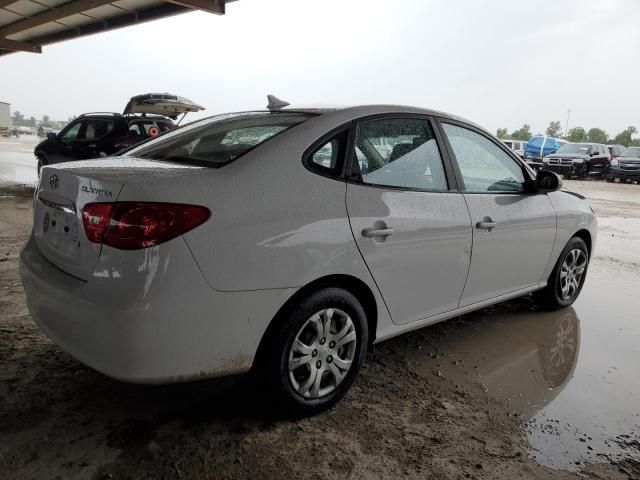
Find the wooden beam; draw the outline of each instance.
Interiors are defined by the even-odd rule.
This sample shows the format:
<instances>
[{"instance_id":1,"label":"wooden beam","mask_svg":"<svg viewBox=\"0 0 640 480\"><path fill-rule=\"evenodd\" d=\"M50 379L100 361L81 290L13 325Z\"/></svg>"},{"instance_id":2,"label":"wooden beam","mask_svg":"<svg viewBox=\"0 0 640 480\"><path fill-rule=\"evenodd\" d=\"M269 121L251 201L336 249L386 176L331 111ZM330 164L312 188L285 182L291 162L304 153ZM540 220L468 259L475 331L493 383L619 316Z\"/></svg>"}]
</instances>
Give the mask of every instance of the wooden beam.
<instances>
[{"instance_id":1,"label":"wooden beam","mask_svg":"<svg viewBox=\"0 0 640 480\"><path fill-rule=\"evenodd\" d=\"M194 9L200 10L219 15L225 15L225 0L167 0L168 2L179 5Z\"/></svg>"},{"instance_id":2,"label":"wooden beam","mask_svg":"<svg viewBox=\"0 0 640 480\"><path fill-rule=\"evenodd\" d=\"M56 6L35 14L29 17L11 23L0 28L0 37L6 37L16 33L20 32L82 12L95 8L109 4L117 0L72 0L72 1Z\"/></svg>"},{"instance_id":3,"label":"wooden beam","mask_svg":"<svg viewBox=\"0 0 640 480\"><path fill-rule=\"evenodd\" d=\"M46 45L102 32L109 31L137 24L191 11L189 8L168 3L162 3L162 4L138 11L125 13L121 15L103 20L98 20L92 23L70 28L61 31L30 39L30 41L39 45ZM11 54L12 50L4 49L0 44L0 56Z\"/></svg>"},{"instance_id":4,"label":"wooden beam","mask_svg":"<svg viewBox=\"0 0 640 480\"><path fill-rule=\"evenodd\" d=\"M42 53L41 46L37 44L24 42L15 41L3 38L0 38L0 49L8 50L13 51L21 51L35 53Z\"/></svg>"}]
</instances>

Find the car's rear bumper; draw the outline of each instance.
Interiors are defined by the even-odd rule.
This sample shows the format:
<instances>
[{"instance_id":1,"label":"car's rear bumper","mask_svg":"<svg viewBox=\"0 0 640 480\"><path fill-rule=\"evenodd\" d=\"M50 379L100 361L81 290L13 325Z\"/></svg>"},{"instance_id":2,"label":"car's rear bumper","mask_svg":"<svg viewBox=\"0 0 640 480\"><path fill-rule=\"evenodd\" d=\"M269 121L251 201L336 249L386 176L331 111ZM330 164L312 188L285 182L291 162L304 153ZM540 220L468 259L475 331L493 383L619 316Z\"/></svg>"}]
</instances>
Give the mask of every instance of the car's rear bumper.
<instances>
[{"instance_id":1,"label":"car's rear bumper","mask_svg":"<svg viewBox=\"0 0 640 480\"><path fill-rule=\"evenodd\" d=\"M606 175L609 179L632 180L636 181L640 181L640 169L632 170L621 169L614 167L610 167L610 168Z\"/></svg>"},{"instance_id":2,"label":"car's rear bumper","mask_svg":"<svg viewBox=\"0 0 640 480\"><path fill-rule=\"evenodd\" d=\"M242 292L218 292L207 286L182 238L175 239L168 255L158 253L161 246L133 252L115 252L116 255L138 255L137 261L132 257L131 272L98 264L91 280L86 282L71 276L51 264L40 252L32 237L21 253L21 276L32 318L49 337L64 350L88 366L117 379L138 383L163 383L246 372L250 369L259 343L269 323L286 298L293 292L289 289ZM140 279L132 278L136 272L140 272Z\"/></svg>"}]
</instances>

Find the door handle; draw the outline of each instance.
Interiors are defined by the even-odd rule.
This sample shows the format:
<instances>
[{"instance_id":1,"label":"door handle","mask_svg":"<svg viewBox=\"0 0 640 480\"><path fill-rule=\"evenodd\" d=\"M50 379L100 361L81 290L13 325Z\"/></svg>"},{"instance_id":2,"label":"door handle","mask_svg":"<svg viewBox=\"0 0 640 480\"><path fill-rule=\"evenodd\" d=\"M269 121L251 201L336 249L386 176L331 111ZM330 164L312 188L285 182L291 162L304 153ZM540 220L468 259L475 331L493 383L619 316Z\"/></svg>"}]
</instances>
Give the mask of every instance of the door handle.
<instances>
[{"instance_id":1,"label":"door handle","mask_svg":"<svg viewBox=\"0 0 640 480\"><path fill-rule=\"evenodd\" d=\"M91 144L87 146L90 148L95 148L96 146L96 144Z\"/></svg>"},{"instance_id":2,"label":"door handle","mask_svg":"<svg viewBox=\"0 0 640 480\"><path fill-rule=\"evenodd\" d=\"M362 236L369 238L376 237L380 236L385 237L392 235L394 233L394 229L390 228L379 229L373 228L367 228L362 230Z\"/></svg>"},{"instance_id":3,"label":"door handle","mask_svg":"<svg viewBox=\"0 0 640 480\"><path fill-rule=\"evenodd\" d=\"M484 217L483 220L476 223L476 228L479 229L487 230L489 232L494 228L498 227L498 223L493 221L490 217Z\"/></svg>"}]
</instances>

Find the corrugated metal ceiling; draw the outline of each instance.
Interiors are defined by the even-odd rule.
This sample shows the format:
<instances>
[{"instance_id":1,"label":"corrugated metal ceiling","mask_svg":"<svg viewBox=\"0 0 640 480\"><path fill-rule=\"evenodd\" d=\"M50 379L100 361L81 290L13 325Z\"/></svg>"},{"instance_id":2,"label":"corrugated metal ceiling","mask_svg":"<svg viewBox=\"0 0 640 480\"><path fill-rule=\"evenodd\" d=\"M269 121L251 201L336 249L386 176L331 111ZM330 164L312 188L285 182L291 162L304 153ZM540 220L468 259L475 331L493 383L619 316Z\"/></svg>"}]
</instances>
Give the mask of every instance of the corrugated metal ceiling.
<instances>
[{"instance_id":1,"label":"corrugated metal ceiling","mask_svg":"<svg viewBox=\"0 0 640 480\"><path fill-rule=\"evenodd\" d=\"M194 10L202 10L221 15L225 13L225 4L236 0L16 0L0 0L0 56L19 51L40 53L42 46L60 41L115 29Z\"/></svg>"}]
</instances>

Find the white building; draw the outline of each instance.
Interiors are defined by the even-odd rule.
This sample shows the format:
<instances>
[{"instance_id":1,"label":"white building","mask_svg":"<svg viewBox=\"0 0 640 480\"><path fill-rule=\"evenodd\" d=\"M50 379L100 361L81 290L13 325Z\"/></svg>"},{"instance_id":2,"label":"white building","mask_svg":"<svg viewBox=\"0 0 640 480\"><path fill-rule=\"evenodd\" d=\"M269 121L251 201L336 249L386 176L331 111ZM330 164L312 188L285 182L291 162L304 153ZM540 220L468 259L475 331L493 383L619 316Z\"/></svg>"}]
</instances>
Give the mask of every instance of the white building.
<instances>
[{"instance_id":1,"label":"white building","mask_svg":"<svg viewBox=\"0 0 640 480\"><path fill-rule=\"evenodd\" d=\"M11 127L10 104L5 102L0 101L0 129L9 128Z\"/></svg>"}]
</instances>

